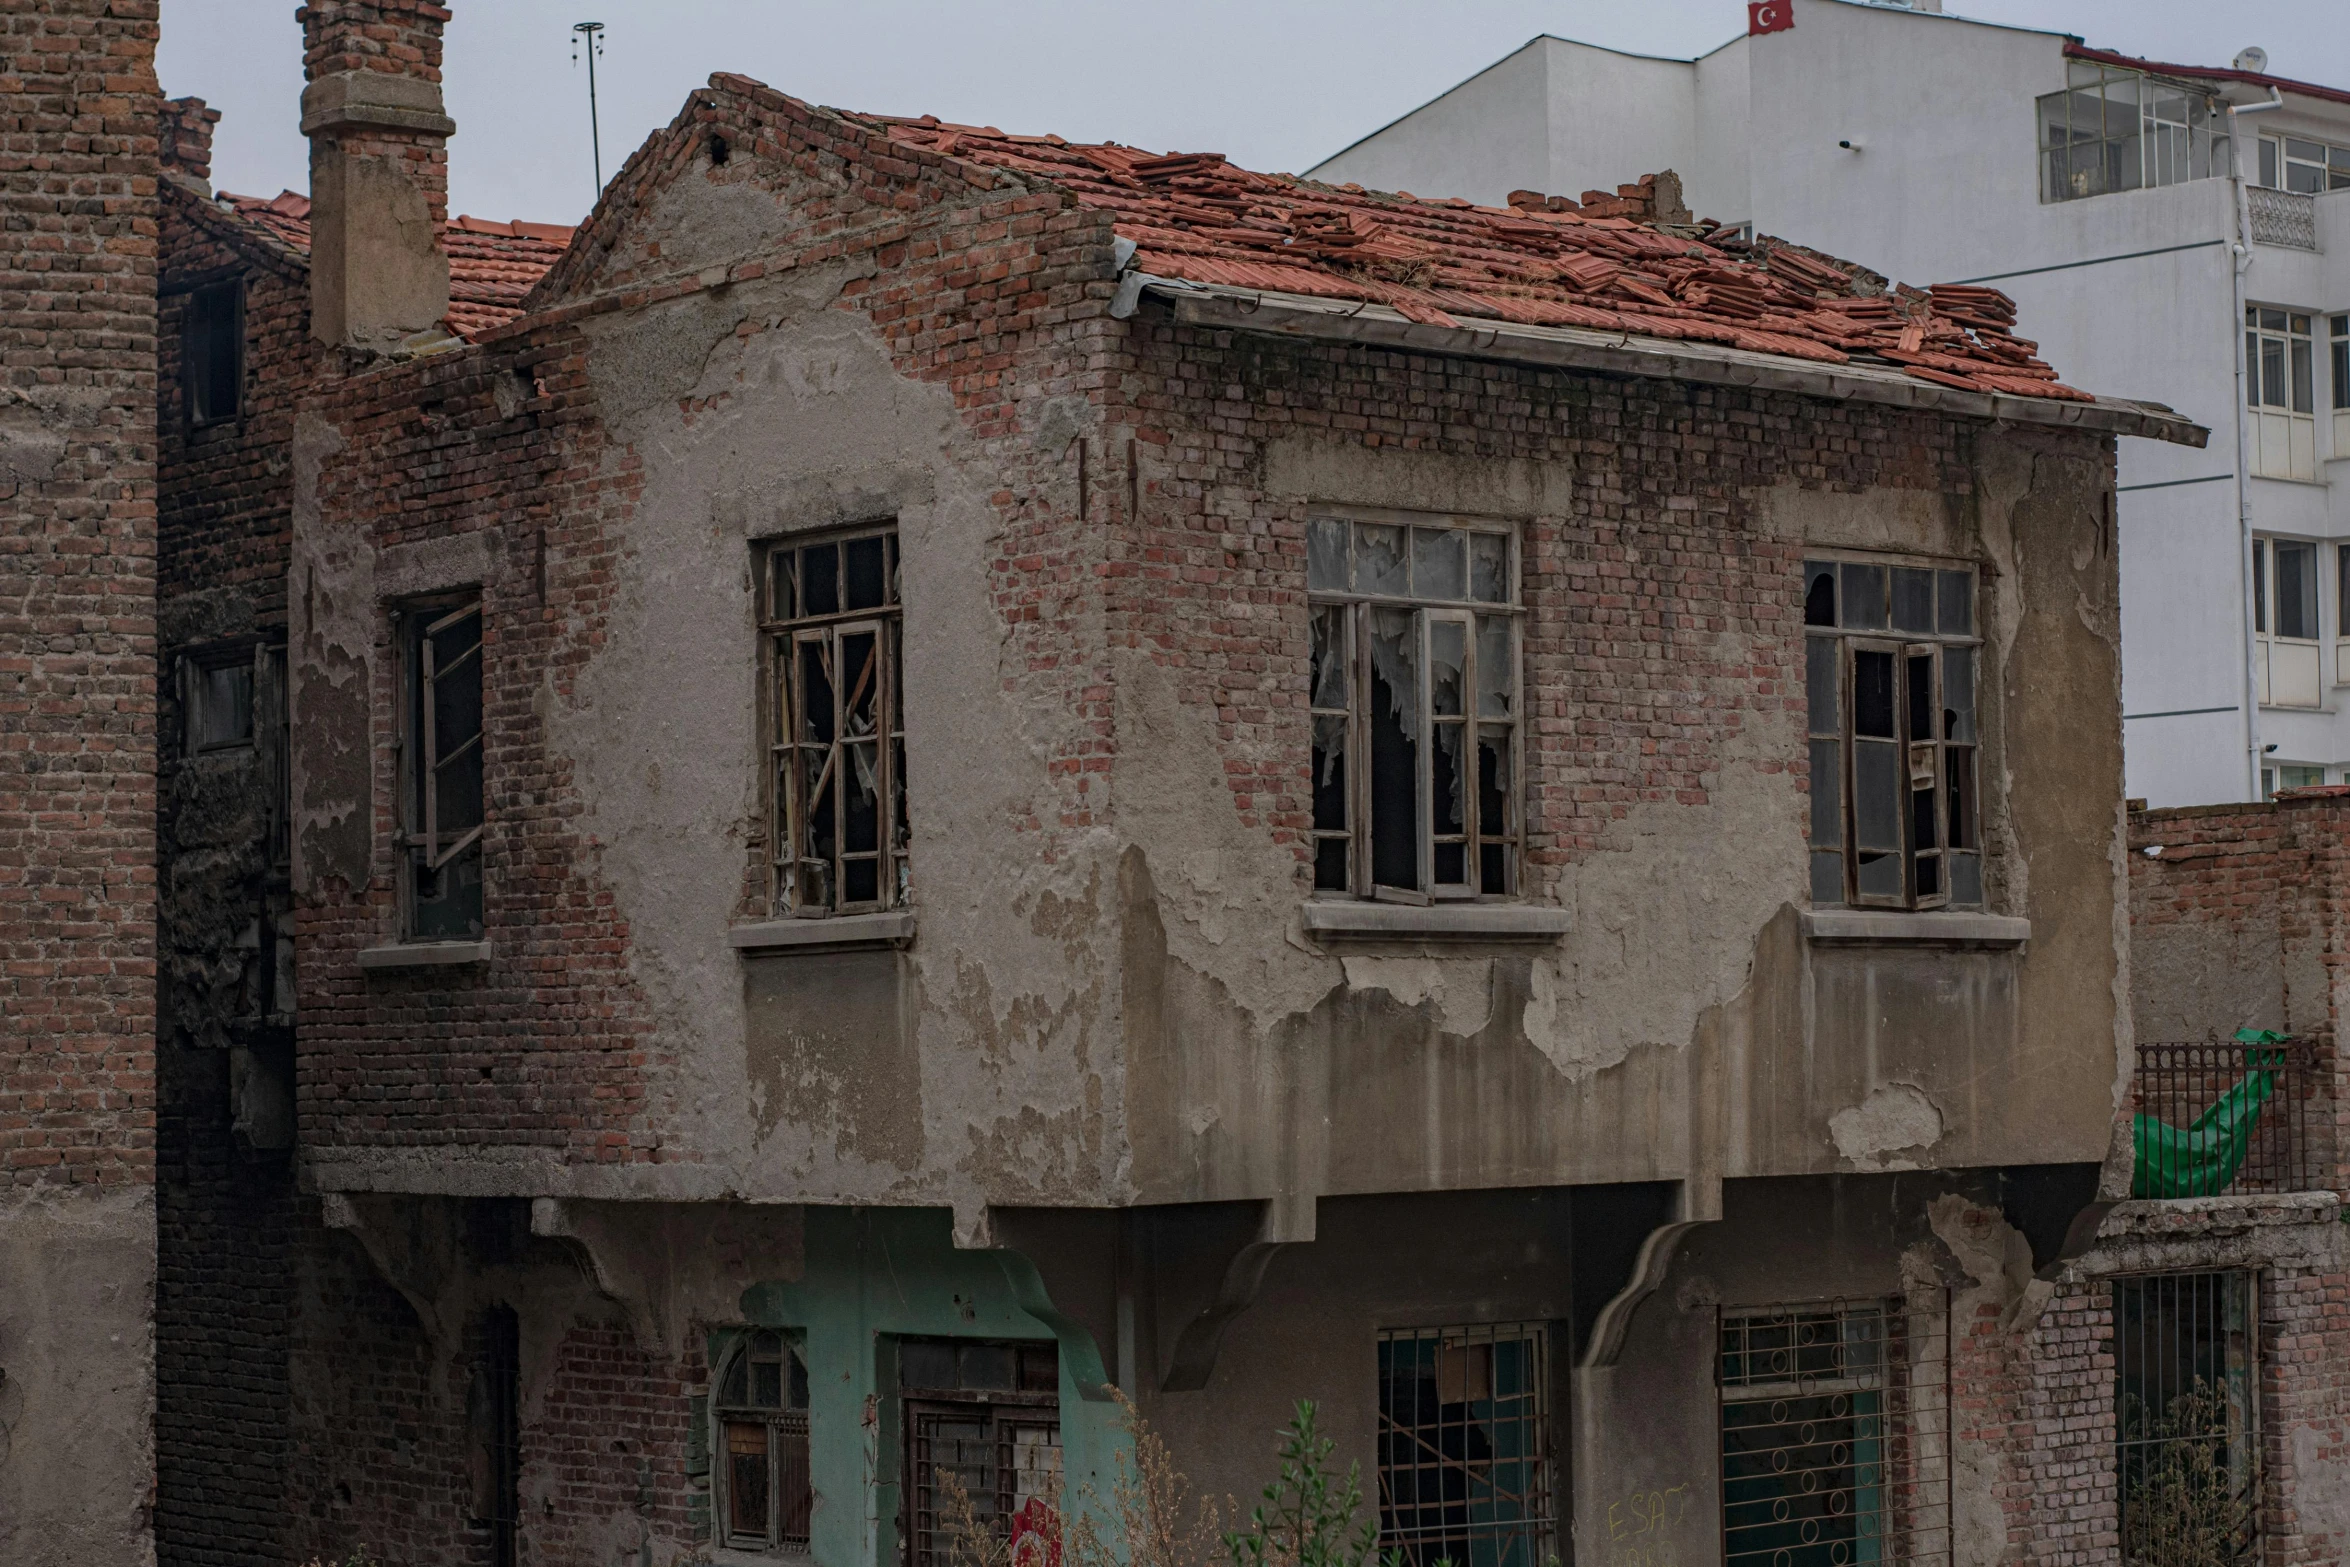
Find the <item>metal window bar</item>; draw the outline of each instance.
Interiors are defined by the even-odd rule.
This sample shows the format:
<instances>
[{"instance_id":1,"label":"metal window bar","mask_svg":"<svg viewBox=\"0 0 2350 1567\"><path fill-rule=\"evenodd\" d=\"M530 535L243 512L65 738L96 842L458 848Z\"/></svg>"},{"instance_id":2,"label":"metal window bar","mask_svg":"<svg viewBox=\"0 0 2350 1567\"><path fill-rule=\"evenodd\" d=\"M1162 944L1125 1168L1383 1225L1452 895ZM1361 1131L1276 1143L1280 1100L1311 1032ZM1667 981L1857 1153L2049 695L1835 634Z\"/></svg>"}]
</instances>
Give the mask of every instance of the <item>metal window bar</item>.
<instances>
[{"instance_id":1,"label":"metal window bar","mask_svg":"<svg viewBox=\"0 0 2350 1567\"><path fill-rule=\"evenodd\" d=\"M2234 1041L2140 1043L2133 1082L2139 1128L2139 1172L2133 1189L2147 1196L2207 1196L2316 1190L2320 1173L2312 1156L2309 1102L2314 1078L2311 1047L2300 1039L2261 1045ZM2148 1120L2170 1129L2167 1133L2145 1125Z\"/></svg>"},{"instance_id":2,"label":"metal window bar","mask_svg":"<svg viewBox=\"0 0 2350 1567\"><path fill-rule=\"evenodd\" d=\"M1032 1503L1057 1515L1063 1470L1058 1416L1039 1407L909 1401L909 1502L906 1544L909 1567L941 1567L965 1552L956 1535L958 1510L953 1493L959 1489L975 1524L999 1542L1037 1521Z\"/></svg>"},{"instance_id":3,"label":"metal window bar","mask_svg":"<svg viewBox=\"0 0 2350 1567\"><path fill-rule=\"evenodd\" d=\"M2217 1271L2116 1277L2112 1284L2115 1356L2116 1458L2120 1494L2121 1560L2125 1567L2212 1567L2260 1561L2262 1492L2256 1285L2249 1271Z\"/></svg>"},{"instance_id":4,"label":"metal window bar","mask_svg":"<svg viewBox=\"0 0 2350 1567\"><path fill-rule=\"evenodd\" d=\"M1378 1496L1382 1544L1416 1567L1543 1567L1552 1559L1555 1538L1548 1403L1550 1368L1548 1330L1543 1324L1505 1323L1468 1327L1389 1331L1379 1334Z\"/></svg>"},{"instance_id":5,"label":"metal window bar","mask_svg":"<svg viewBox=\"0 0 2350 1567\"><path fill-rule=\"evenodd\" d=\"M1935 1292L1915 1300L1834 1301L1722 1311L1719 1322L1721 1505L1725 1567L1943 1567L1953 1559L1947 1294Z\"/></svg>"}]
</instances>

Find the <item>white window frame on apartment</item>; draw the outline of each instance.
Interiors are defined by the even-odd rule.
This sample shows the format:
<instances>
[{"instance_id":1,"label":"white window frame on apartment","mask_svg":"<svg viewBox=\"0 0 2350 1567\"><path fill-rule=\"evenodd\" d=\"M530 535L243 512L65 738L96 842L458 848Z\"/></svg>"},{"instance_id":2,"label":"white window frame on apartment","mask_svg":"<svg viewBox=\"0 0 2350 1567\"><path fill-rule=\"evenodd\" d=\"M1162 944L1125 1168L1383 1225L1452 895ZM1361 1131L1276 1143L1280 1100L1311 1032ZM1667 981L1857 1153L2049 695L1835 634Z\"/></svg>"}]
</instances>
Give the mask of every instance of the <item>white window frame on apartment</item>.
<instances>
[{"instance_id":1,"label":"white window frame on apartment","mask_svg":"<svg viewBox=\"0 0 2350 1567\"><path fill-rule=\"evenodd\" d=\"M2258 184L2265 187L2312 195L2350 188L2350 147L2290 136L2264 136L2260 139Z\"/></svg>"},{"instance_id":2,"label":"white window frame on apartment","mask_svg":"<svg viewBox=\"0 0 2350 1567\"><path fill-rule=\"evenodd\" d=\"M2223 175L2230 167L2224 116L2208 87L2077 60L2070 64L2066 91L2041 96L2036 103L2042 203L2054 203Z\"/></svg>"},{"instance_id":3,"label":"white window frame on apartment","mask_svg":"<svg viewBox=\"0 0 2350 1567\"><path fill-rule=\"evenodd\" d=\"M2324 607L2319 574L2319 544L2307 540L2260 535L2253 540L2254 565L2255 665L2258 700L2263 707L2316 709L2323 706L2322 656Z\"/></svg>"},{"instance_id":4,"label":"white window frame on apartment","mask_svg":"<svg viewBox=\"0 0 2350 1567\"><path fill-rule=\"evenodd\" d=\"M2334 313L2327 317L2331 423L2330 455L2337 459L2350 458L2350 313Z\"/></svg>"},{"instance_id":5,"label":"white window frame on apartment","mask_svg":"<svg viewBox=\"0 0 2350 1567\"><path fill-rule=\"evenodd\" d=\"M2312 314L2305 310L2266 305L2247 305L2245 313L2246 390L2252 452L2251 471L2259 477L2305 481L2316 479L2315 350Z\"/></svg>"}]
</instances>

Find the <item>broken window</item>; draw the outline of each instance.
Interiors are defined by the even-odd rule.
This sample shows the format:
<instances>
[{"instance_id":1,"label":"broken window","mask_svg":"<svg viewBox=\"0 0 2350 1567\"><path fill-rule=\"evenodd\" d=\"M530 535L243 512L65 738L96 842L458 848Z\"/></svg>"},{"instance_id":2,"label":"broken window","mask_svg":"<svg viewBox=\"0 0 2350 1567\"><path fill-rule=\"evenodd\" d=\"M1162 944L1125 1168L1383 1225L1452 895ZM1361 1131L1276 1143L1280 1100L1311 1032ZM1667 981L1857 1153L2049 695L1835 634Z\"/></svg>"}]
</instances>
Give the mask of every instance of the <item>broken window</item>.
<instances>
[{"instance_id":1,"label":"broken window","mask_svg":"<svg viewBox=\"0 0 2350 1567\"><path fill-rule=\"evenodd\" d=\"M2121 1560L2129 1566L2259 1561L2259 1438L2254 1281L2245 1271L2124 1276L2113 1281L2114 1353L2122 1547Z\"/></svg>"},{"instance_id":2,"label":"broken window","mask_svg":"<svg viewBox=\"0 0 2350 1567\"><path fill-rule=\"evenodd\" d=\"M1378 1494L1382 1545L1413 1567L1543 1567L1554 1555L1550 1468L1548 1328L1522 1323L1382 1332L1379 1336Z\"/></svg>"},{"instance_id":3,"label":"broken window","mask_svg":"<svg viewBox=\"0 0 2350 1567\"><path fill-rule=\"evenodd\" d=\"M192 755L248 747L255 743L257 730L256 711L257 661L268 652L247 641L188 651L181 658L182 713L186 754Z\"/></svg>"},{"instance_id":4,"label":"broken window","mask_svg":"<svg viewBox=\"0 0 2350 1567\"><path fill-rule=\"evenodd\" d=\"M482 849L485 816L482 604L478 594L444 596L404 606L398 617L405 685L400 743L408 939L421 941L475 939L484 932Z\"/></svg>"},{"instance_id":5,"label":"broken window","mask_svg":"<svg viewBox=\"0 0 2350 1567\"><path fill-rule=\"evenodd\" d=\"M967 1505L970 1521L1007 1547L1011 1561L1059 1557L1062 1472L1057 1345L1050 1343L904 1338L897 1346L906 1448L904 1536L908 1567L940 1567L967 1554L956 1547L957 1526ZM1038 1553L1022 1548L1032 1535L1043 1542Z\"/></svg>"},{"instance_id":6,"label":"broken window","mask_svg":"<svg viewBox=\"0 0 2350 1567\"><path fill-rule=\"evenodd\" d=\"M716 1407L720 1535L722 1545L803 1555L808 1551L812 1496L809 1444L807 1372L798 1347L774 1331L746 1333L720 1375Z\"/></svg>"},{"instance_id":7,"label":"broken window","mask_svg":"<svg viewBox=\"0 0 2350 1567\"><path fill-rule=\"evenodd\" d=\"M2310 542L2257 536L2253 543L2256 696L2262 705L2314 708L2322 703L2323 691L2319 609L2318 546Z\"/></svg>"},{"instance_id":8,"label":"broken window","mask_svg":"<svg viewBox=\"0 0 2350 1567\"><path fill-rule=\"evenodd\" d=\"M494 1306L482 1313L475 1326L476 1360L468 1395L467 1467L471 1499L469 1514L475 1526L489 1531L492 1567L517 1567L520 1451L519 1322L512 1307Z\"/></svg>"},{"instance_id":9,"label":"broken window","mask_svg":"<svg viewBox=\"0 0 2350 1567\"><path fill-rule=\"evenodd\" d=\"M776 913L804 915L874 911L902 906L909 896L909 828L903 782L905 761L899 664L902 624L898 587L898 539L892 527L809 543L774 543L761 557L762 618L768 686L771 901Z\"/></svg>"},{"instance_id":10,"label":"broken window","mask_svg":"<svg viewBox=\"0 0 2350 1567\"><path fill-rule=\"evenodd\" d=\"M186 422L192 429L237 419L241 409L244 339L243 285L238 279L189 292L183 307L181 376Z\"/></svg>"},{"instance_id":11,"label":"broken window","mask_svg":"<svg viewBox=\"0 0 2350 1567\"><path fill-rule=\"evenodd\" d=\"M1725 1567L1843 1567L1855 1563L1945 1561L1952 1546L1949 1479L1949 1392L1945 1301L1914 1319L1902 1301L1893 1299L1723 1309L1719 1321L1720 1478Z\"/></svg>"},{"instance_id":12,"label":"broken window","mask_svg":"<svg viewBox=\"0 0 2350 1567\"><path fill-rule=\"evenodd\" d=\"M1440 520L1374 521L1322 517L1308 523L1314 873L1317 890L1410 900L1510 896L1519 891L1521 833L1518 572L1514 535L1502 527Z\"/></svg>"},{"instance_id":13,"label":"broken window","mask_svg":"<svg viewBox=\"0 0 2350 1567\"><path fill-rule=\"evenodd\" d=\"M2313 320L2308 313L2267 306L2247 306L2245 313L2245 386L2250 419L2248 432L2253 473L2266 477L2308 480L2316 478Z\"/></svg>"},{"instance_id":14,"label":"broken window","mask_svg":"<svg viewBox=\"0 0 2350 1567\"><path fill-rule=\"evenodd\" d=\"M1979 832L1977 698L1981 644L1976 632L1976 577L1973 569L1815 559L1806 563L1806 643L1811 812L1810 895L1815 906L1972 907L1983 902Z\"/></svg>"},{"instance_id":15,"label":"broken window","mask_svg":"<svg viewBox=\"0 0 2350 1567\"><path fill-rule=\"evenodd\" d=\"M2207 88L2087 62L2073 62L2069 89L2037 99L2043 169L2042 201L2056 202L2229 174L2231 165L2223 108Z\"/></svg>"}]
</instances>

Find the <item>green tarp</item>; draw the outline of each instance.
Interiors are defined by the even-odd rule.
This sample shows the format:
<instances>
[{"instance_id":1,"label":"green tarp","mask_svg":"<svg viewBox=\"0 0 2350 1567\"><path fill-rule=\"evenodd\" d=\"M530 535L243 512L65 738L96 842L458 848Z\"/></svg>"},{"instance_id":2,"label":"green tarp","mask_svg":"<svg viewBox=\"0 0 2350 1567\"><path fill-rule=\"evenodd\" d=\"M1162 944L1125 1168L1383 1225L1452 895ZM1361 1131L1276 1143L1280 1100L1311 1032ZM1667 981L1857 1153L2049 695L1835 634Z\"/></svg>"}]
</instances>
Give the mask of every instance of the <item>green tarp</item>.
<instances>
[{"instance_id":1,"label":"green tarp","mask_svg":"<svg viewBox=\"0 0 2350 1567\"><path fill-rule=\"evenodd\" d=\"M2287 1036L2270 1031L2244 1028L2233 1037L2245 1046L2246 1075L2185 1128L2175 1127L2143 1113L2134 1116L2135 1165L2131 1195L2138 1198L2175 1198L2218 1195L2230 1185L2248 1152L2262 1106L2274 1090L2275 1070L2285 1063L2281 1047Z\"/></svg>"}]
</instances>

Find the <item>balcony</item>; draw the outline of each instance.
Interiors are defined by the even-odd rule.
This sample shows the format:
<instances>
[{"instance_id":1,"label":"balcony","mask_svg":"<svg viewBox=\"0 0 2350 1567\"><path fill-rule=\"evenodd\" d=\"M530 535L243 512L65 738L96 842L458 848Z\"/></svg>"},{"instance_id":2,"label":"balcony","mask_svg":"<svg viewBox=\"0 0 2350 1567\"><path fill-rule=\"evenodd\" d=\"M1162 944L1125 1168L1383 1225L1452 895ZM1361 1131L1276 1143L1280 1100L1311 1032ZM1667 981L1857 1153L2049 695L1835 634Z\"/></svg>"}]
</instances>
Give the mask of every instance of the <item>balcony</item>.
<instances>
[{"instance_id":1,"label":"balcony","mask_svg":"<svg viewBox=\"0 0 2350 1567\"><path fill-rule=\"evenodd\" d=\"M2254 243L2313 252L2319 251L2315 196L2256 186L2247 188L2251 234Z\"/></svg>"},{"instance_id":2,"label":"balcony","mask_svg":"<svg viewBox=\"0 0 2350 1567\"><path fill-rule=\"evenodd\" d=\"M2310 1134L2324 1124L2310 1103L2315 1085L2310 1048L2299 1041L2247 1030L2231 1041L2142 1043L2137 1047L2132 1197L2173 1198L2306 1192L2326 1185Z\"/></svg>"}]
</instances>

